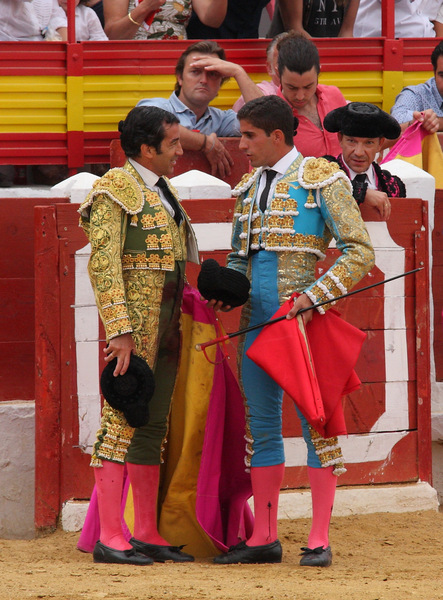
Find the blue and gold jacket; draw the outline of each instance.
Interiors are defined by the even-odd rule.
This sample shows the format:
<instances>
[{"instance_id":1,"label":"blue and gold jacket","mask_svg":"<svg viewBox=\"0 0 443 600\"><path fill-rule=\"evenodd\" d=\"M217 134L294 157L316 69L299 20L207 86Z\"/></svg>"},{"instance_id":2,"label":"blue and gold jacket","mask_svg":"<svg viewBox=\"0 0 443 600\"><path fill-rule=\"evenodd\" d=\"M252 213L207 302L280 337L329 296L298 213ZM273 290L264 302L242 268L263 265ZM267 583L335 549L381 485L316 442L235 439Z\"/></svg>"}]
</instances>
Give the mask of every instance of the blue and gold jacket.
<instances>
[{"instance_id":1,"label":"blue and gold jacket","mask_svg":"<svg viewBox=\"0 0 443 600\"><path fill-rule=\"evenodd\" d=\"M278 283L279 297L281 304L295 291L307 294L313 303L335 298L348 292L374 266L374 253L369 236L353 196L350 181L337 165L322 158L305 158L299 154L282 178L277 181L273 198L263 214L258 207L257 190L262 168L256 169L245 175L233 191L238 197L235 208L232 237L232 251L228 256L228 267L242 272L250 277L250 257L257 251L277 252L278 265ZM317 278L316 271L316 262L325 258L326 250L333 238L340 253L331 267L326 264Z\"/></svg>"}]
</instances>

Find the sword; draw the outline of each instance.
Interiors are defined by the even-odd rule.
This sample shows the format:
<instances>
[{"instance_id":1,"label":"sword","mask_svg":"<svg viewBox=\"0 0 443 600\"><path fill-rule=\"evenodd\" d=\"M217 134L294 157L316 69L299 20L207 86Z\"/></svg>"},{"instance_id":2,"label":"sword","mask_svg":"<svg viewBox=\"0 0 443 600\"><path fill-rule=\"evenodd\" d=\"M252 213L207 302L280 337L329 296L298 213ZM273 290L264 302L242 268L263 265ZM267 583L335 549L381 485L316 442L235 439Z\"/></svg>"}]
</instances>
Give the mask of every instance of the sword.
<instances>
[{"instance_id":1,"label":"sword","mask_svg":"<svg viewBox=\"0 0 443 600\"><path fill-rule=\"evenodd\" d=\"M359 289L347 293L334 298L326 300L313 304L312 306L301 309L297 312L297 316L302 313L351 296L378 286L417 272L423 270L424 267L420 267L415 269L392 277ZM225 335L195 346L196 351L203 351L208 347L216 344L225 342L232 338L280 321L286 319L286 314L278 317Z\"/></svg>"}]
</instances>

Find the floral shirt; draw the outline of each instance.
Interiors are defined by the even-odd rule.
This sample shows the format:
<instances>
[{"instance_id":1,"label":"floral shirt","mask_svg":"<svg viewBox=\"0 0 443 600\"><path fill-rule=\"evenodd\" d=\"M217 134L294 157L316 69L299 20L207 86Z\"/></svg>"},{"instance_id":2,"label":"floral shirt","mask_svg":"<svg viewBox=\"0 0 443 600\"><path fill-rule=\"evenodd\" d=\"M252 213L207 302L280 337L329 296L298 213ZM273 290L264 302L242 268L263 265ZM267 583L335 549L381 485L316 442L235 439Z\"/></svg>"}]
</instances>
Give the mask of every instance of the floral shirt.
<instances>
[{"instance_id":1,"label":"floral shirt","mask_svg":"<svg viewBox=\"0 0 443 600\"><path fill-rule=\"evenodd\" d=\"M186 28L192 13L192 0L167 0L161 8L155 15L152 23L149 27L142 25L138 30L134 38L135 39L186 39ZM128 13L132 11L138 3L137 0L129 0Z\"/></svg>"}]
</instances>

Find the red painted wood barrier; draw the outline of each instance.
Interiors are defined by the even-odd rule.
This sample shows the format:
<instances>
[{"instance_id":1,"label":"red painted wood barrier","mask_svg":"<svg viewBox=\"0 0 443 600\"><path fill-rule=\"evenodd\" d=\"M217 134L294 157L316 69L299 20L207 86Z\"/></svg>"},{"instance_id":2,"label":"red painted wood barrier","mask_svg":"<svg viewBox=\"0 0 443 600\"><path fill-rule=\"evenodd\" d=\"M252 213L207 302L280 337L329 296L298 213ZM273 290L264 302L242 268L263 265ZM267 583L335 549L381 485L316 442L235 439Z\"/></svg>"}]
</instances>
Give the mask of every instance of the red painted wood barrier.
<instances>
[{"instance_id":1,"label":"red painted wood barrier","mask_svg":"<svg viewBox=\"0 0 443 600\"><path fill-rule=\"evenodd\" d=\"M403 267L405 271L424 265L424 271L405 280L404 306L405 324L401 333L405 338L406 380L400 382L406 394L399 400L406 417L397 424L394 419L388 431L370 431L393 403L386 382L389 369L385 348L391 344L393 351L400 351L395 338L399 332L385 322L387 312L386 296L390 295L388 286L382 286L342 302L339 308L346 319L365 330L368 336L356 370L363 382L361 390L344 399L345 412L349 430L349 443L356 448L370 440L376 445L385 436L397 436L398 440L384 459L375 461L347 460L348 473L340 477L339 485L431 481L429 353L429 307L427 274L427 204L418 199L392 200L392 216L386 230L387 239L392 238L394 251L404 253ZM92 470L88 466L90 456L79 447L79 428L76 350L74 331L75 253L85 245L86 239L79 228L75 205L58 204L36 208L35 218L36 236L36 447L37 464L36 477L36 527L42 529L55 526L62 504L69 498L88 498L93 484ZM182 202L194 223L231 222L234 201L230 200L190 200ZM284 488L307 486L306 468L294 462L290 448ZM284 409L284 435L291 444L296 443L301 431L291 403L286 397ZM223 317L226 331L238 329L238 310ZM386 275L378 265L360 285L381 281ZM375 213L368 211L364 215L369 228L378 227L385 228ZM227 251L202 252L202 259L212 255L222 261ZM188 274L191 283L195 283L197 268L191 267ZM326 261L332 261L335 251L329 250ZM387 302L397 302L392 296ZM392 333L394 341L388 339Z\"/></svg>"}]
</instances>

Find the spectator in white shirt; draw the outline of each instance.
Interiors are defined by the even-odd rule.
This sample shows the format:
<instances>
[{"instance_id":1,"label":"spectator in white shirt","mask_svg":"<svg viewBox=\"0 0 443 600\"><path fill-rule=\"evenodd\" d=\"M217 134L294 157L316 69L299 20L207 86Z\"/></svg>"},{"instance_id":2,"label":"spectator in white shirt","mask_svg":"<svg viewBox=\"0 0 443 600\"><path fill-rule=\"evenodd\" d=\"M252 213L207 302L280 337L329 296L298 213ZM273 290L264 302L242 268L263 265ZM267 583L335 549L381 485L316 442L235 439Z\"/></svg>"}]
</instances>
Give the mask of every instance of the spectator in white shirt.
<instances>
[{"instance_id":1,"label":"spectator in white shirt","mask_svg":"<svg viewBox=\"0 0 443 600\"><path fill-rule=\"evenodd\" d=\"M95 11L87 6L86 5L87 0L76 0L75 17L75 27L76 41L90 41L109 40L103 29L99 19ZM67 13L67 0L58 0L58 3L65 13Z\"/></svg>"},{"instance_id":2,"label":"spectator in white shirt","mask_svg":"<svg viewBox=\"0 0 443 600\"><path fill-rule=\"evenodd\" d=\"M420 37L435 37L435 32L432 22L436 17L441 0L395 0L395 38ZM360 3L354 27L354 37L381 37L381 0L360 0Z\"/></svg>"},{"instance_id":3,"label":"spectator in white shirt","mask_svg":"<svg viewBox=\"0 0 443 600\"><path fill-rule=\"evenodd\" d=\"M53 40L67 40L67 20L65 14L58 4L57 0L0 0L0 41L30 41Z\"/></svg>"}]
</instances>

